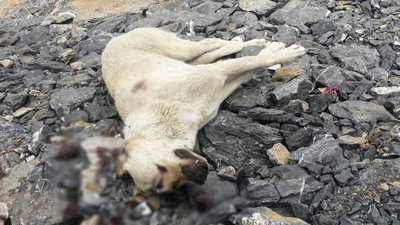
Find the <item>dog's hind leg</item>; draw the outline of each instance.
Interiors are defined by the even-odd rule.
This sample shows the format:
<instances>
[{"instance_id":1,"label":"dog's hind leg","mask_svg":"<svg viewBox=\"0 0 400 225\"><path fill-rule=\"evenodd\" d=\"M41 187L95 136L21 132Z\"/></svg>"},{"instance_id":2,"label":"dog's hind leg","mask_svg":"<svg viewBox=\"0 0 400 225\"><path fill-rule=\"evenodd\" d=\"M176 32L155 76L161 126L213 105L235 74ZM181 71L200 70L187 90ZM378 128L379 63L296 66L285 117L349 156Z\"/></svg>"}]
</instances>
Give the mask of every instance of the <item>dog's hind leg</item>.
<instances>
[{"instance_id":1,"label":"dog's hind leg","mask_svg":"<svg viewBox=\"0 0 400 225\"><path fill-rule=\"evenodd\" d=\"M213 38L204 40L197 42L181 39L174 34L159 29L151 28L138 28L117 38L115 43L118 43L123 49L130 48L150 52L154 52L175 59L186 62L190 61L206 53L220 48L226 45L229 42L219 39Z\"/></svg>"},{"instance_id":2,"label":"dog's hind leg","mask_svg":"<svg viewBox=\"0 0 400 225\"><path fill-rule=\"evenodd\" d=\"M211 63L215 61L220 58L240 52L244 47L253 46L262 46L266 43L265 39L256 39L249 41L245 42L235 41L228 41L228 43L224 46L216 50L209 52L206 53L196 58L190 62L189 63L193 65L206 64Z\"/></svg>"},{"instance_id":3,"label":"dog's hind leg","mask_svg":"<svg viewBox=\"0 0 400 225\"><path fill-rule=\"evenodd\" d=\"M303 55L308 51L302 47L297 45L293 45L285 48L285 45L282 43L275 42L266 44L266 48L261 51L257 56L251 56L234 59L225 60L216 62L216 63L204 65L228 77L233 76L233 77L250 72L254 70L259 68L292 61L298 57Z\"/></svg>"}]
</instances>

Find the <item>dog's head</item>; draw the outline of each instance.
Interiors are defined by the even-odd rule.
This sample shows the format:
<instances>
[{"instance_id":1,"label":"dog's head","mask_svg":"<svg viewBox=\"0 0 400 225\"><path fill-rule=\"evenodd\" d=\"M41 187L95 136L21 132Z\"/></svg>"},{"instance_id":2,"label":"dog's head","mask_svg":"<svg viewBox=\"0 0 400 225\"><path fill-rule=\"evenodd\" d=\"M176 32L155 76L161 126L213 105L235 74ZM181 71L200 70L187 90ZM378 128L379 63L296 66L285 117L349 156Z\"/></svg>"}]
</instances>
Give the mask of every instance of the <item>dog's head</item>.
<instances>
[{"instance_id":1,"label":"dog's head","mask_svg":"<svg viewBox=\"0 0 400 225\"><path fill-rule=\"evenodd\" d=\"M123 169L131 175L137 188L144 192L153 192L158 193L169 192L175 190L183 184L193 182L199 184L203 184L207 178L208 172L208 163L204 158L188 149L174 147L173 145L168 143L150 142L138 144L137 142L129 142L129 140L125 148L126 158L125 162L123 164Z\"/></svg>"}]
</instances>

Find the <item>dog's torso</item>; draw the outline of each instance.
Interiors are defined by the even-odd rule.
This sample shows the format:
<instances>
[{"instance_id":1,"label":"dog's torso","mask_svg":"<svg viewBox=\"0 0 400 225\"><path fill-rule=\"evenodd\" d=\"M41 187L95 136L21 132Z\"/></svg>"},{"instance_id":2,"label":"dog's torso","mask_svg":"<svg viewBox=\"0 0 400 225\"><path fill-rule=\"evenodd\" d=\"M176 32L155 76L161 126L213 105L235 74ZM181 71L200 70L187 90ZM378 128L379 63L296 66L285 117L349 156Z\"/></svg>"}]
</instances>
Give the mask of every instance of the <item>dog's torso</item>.
<instances>
[{"instance_id":1,"label":"dog's torso","mask_svg":"<svg viewBox=\"0 0 400 225\"><path fill-rule=\"evenodd\" d=\"M188 64L156 53L126 48L123 42L116 41L108 45L103 54L103 64L110 68L103 67L104 79L109 91L114 99L116 107L126 126L124 130L125 138L129 138L136 132L150 124L156 123L161 132L172 137L181 138L185 144L194 143L196 131L215 117L220 103L217 97L224 83L220 76L213 74L194 72ZM109 69L114 73L108 73Z\"/></svg>"}]
</instances>

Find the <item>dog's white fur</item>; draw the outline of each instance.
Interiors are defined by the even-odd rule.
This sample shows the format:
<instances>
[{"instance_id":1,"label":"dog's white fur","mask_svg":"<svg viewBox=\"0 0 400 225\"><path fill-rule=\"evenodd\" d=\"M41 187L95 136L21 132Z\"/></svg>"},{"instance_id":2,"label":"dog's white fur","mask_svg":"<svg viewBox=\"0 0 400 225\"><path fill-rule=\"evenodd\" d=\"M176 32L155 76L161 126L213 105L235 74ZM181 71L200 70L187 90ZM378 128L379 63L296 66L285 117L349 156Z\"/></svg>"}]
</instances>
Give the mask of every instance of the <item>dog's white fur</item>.
<instances>
[{"instance_id":1,"label":"dog's white fur","mask_svg":"<svg viewBox=\"0 0 400 225\"><path fill-rule=\"evenodd\" d=\"M232 41L226 41L218 39L207 39L197 42L180 39L175 35L155 28L139 28L115 38L108 43L102 55L102 69L104 80L111 95L114 99L118 111L125 124L124 133L126 141L125 155L121 157L121 169L128 172L133 178L137 187L142 191L167 192L184 183L193 181L193 177L185 175L195 173L199 166L204 166L206 159L194 153L189 157L177 155L176 149L181 149L189 151L194 148L197 133L206 124L216 116L220 104L244 81L249 78L254 70L259 68L291 61L307 52L303 47L295 45L285 48L284 44L275 42L269 43L262 39L258 39L246 42ZM219 58L239 52L245 47L253 45L265 47L257 56L252 56L215 62ZM187 164L189 172L183 173L182 168Z\"/></svg>"}]
</instances>

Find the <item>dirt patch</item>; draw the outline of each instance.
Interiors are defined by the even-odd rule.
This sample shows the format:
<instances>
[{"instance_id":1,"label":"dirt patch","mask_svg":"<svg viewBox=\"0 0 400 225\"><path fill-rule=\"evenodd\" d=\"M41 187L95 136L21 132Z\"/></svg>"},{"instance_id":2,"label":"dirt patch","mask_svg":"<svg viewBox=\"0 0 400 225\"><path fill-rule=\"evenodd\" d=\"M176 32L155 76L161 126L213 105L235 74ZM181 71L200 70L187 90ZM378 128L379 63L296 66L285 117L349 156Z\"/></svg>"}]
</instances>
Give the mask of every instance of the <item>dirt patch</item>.
<instances>
[{"instance_id":1,"label":"dirt patch","mask_svg":"<svg viewBox=\"0 0 400 225\"><path fill-rule=\"evenodd\" d=\"M0 0L0 17L2 17L6 15L10 12L14 10L17 6L26 1L27 0Z\"/></svg>"},{"instance_id":2,"label":"dirt patch","mask_svg":"<svg viewBox=\"0 0 400 225\"><path fill-rule=\"evenodd\" d=\"M49 14L55 14L58 12L66 11L70 11L74 13L77 17L76 18L78 21L101 17L105 16L109 14L117 13L126 11L133 12L137 12L146 7L153 4L157 4L163 0L78 0L66 1L60 0L55 3L54 10ZM27 2L27 0L0 0L0 17L3 17L11 15L11 13L15 11L20 7L21 3Z\"/></svg>"},{"instance_id":3,"label":"dirt patch","mask_svg":"<svg viewBox=\"0 0 400 225\"><path fill-rule=\"evenodd\" d=\"M143 8L147 7L148 5L157 3L157 0L111 0L113 1L107 0L75 0L68 3L65 7L71 8L73 12L77 15L77 20L85 20L93 18L101 17L106 15L126 11L137 12Z\"/></svg>"}]
</instances>

